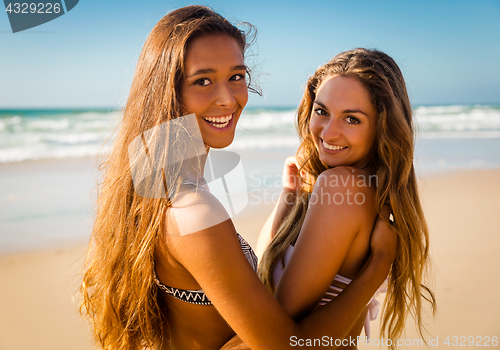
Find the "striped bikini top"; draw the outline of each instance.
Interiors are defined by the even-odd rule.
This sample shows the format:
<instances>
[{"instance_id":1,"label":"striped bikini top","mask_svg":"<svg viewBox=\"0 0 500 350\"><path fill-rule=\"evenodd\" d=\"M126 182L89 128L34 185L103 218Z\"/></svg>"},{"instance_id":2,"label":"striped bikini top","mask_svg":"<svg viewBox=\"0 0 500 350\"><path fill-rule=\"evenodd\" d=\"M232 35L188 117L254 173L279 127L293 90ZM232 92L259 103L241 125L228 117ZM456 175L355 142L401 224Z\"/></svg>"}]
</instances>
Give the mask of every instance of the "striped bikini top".
<instances>
[{"instance_id":1,"label":"striped bikini top","mask_svg":"<svg viewBox=\"0 0 500 350\"><path fill-rule=\"evenodd\" d=\"M364 324L365 333L368 339L370 339L370 322L376 319L379 312L380 303L376 298L381 293L386 293L387 289L387 279L380 287L367 305L368 307L368 312ZM345 286L341 288L331 284L318 305L324 306L325 305L339 295L353 280L337 274L333 280ZM276 288L283 273L284 267L281 260L279 260L274 269L273 273L273 277L275 288ZM294 247L289 245L285 252L284 261L286 265L293 251Z\"/></svg>"},{"instance_id":2,"label":"striped bikini top","mask_svg":"<svg viewBox=\"0 0 500 350\"><path fill-rule=\"evenodd\" d=\"M319 304L322 306L329 302L339 295L347 285L349 285L352 280L338 274L334 277L334 281L339 282L343 287L341 288L334 285L330 285L327 291L323 297ZM283 273L284 269L281 258L277 263L274 269L273 274L273 279L275 287L277 287L279 281ZM286 265L293 251L294 247L289 245L285 252L284 261Z\"/></svg>"},{"instance_id":3,"label":"striped bikini top","mask_svg":"<svg viewBox=\"0 0 500 350\"><path fill-rule=\"evenodd\" d=\"M155 270L153 270L154 276L155 281L159 288L163 290L166 294L171 296L179 300L193 304L202 305L212 305L211 301L208 298L205 293L202 289L196 290L186 290L167 286L161 283L157 275ZM238 237L241 248L247 260L254 270L257 271L258 259L250 245L248 244L242 236L237 233L237 237Z\"/></svg>"}]
</instances>

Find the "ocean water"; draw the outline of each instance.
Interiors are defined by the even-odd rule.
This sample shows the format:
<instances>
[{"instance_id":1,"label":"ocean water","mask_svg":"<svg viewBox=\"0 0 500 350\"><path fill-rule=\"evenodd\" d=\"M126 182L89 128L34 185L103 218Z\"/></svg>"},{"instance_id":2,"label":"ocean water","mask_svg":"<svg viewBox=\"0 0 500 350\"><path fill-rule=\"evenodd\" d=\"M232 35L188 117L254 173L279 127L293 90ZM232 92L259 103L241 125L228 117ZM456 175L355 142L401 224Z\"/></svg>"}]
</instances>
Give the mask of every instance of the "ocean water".
<instances>
[{"instance_id":1,"label":"ocean water","mask_svg":"<svg viewBox=\"0 0 500 350\"><path fill-rule=\"evenodd\" d=\"M118 123L121 113L108 110L61 110L0 110L0 163L13 163L31 160L77 158L95 156L100 150L103 144Z\"/></svg>"},{"instance_id":2,"label":"ocean water","mask_svg":"<svg viewBox=\"0 0 500 350\"><path fill-rule=\"evenodd\" d=\"M49 159L65 159L91 157L108 151L113 139L113 134L122 116L122 111L87 109L86 110L0 110L0 163L11 163ZM417 128L416 163L424 172L458 168L500 167L500 105L448 105L446 106L416 106L414 111ZM240 119L234 143L228 149L237 152L280 152L293 154L297 148L299 143L295 127L295 110L291 108L246 108Z\"/></svg>"},{"instance_id":3,"label":"ocean water","mask_svg":"<svg viewBox=\"0 0 500 350\"><path fill-rule=\"evenodd\" d=\"M0 253L62 246L74 241L85 242L91 232L93 207L95 200L95 186L100 175L90 157L108 152L113 140L113 136L122 116L120 111L94 110L0 110L0 164L17 164L17 167L1 166L0 173ZM500 105L453 105L449 106L418 106L414 108L417 131L415 163L418 175L423 175L457 169L500 168ZM278 201L283 163L287 156L294 154L299 144L295 126L295 110L291 108L246 108L238 124L235 140L227 150L240 154L245 174L247 192L231 193L233 199L248 201L248 205L272 204ZM63 159L67 161L52 163L48 166L32 167L32 162L48 159Z\"/></svg>"}]
</instances>

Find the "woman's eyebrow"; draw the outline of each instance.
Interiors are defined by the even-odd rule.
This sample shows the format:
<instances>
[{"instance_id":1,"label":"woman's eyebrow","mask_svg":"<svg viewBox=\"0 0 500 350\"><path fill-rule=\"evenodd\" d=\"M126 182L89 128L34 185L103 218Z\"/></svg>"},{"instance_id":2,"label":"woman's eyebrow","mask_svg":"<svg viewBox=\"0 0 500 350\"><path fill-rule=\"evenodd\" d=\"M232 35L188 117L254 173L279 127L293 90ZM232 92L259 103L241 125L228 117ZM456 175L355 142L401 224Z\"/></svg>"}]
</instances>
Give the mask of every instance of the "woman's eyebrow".
<instances>
[{"instance_id":1,"label":"woman's eyebrow","mask_svg":"<svg viewBox=\"0 0 500 350\"><path fill-rule=\"evenodd\" d=\"M247 71L248 69L249 68L245 65L239 65L232 67L231 70L243 70Z\"/></svg>"},{"instance_id":2,"label":"woman's eyebrow","mask_svg":"<svg viewBox=\"0 0 500 350\"><path fill-rule=\"evenodd\" d=\"M328 110L328 109L324 104L320 102L315 100L313 103L318 105L322 108L326 110Z\"/></svg>"},{"instance_id":3,"label":"woman's eyebrow","mask_svg":"<svg viewBox=\"0 0 500 350\"><path fill-rule=\"evenodd\" d=\"M367 117L369 117L367 113L363 112L362 110L356 109L347 109L342 111L342 114L352 114L359 113L364 115ZM322 108L326 110L328 110L328 109L324 104L320 102L315 100L314 103L315 104L319 105Z\"/></svg>"},{"instance_id":4,"label":"woman's eyebrow","mask_svg":"<svg viewBox=\"0 0 500 350\"><path fill-rule=\"evenodd\" d=\"M216 73L217 70L212 68L201 68L203 69L199 69L194 72L186 77L186 78L190 78L194 76L207 74L211 74ZM248 67L245 65L237 65L229 69L232 71L242 70L247 71Z\"/></svg>"},{"instance_id":5,"label":"woman's eyebrow","mask_svg":"<svg viewBox=\"0 0 500 350\"><path fill-rule=\"evenodd\" d=\"M359 113L365 115L367 117L369 117L368 114L358 109L350 109L342 111L343 114L352 114Z\"/></svg>"},{"instance_id":6,"label":"woman's eyebrow","mask_svg":"<svg viewBox=\"0 0 500 350\"><path fill-rule=\"evenodd\" d=\"M199 69L194 72L186 77L186 78L190 78L197 75L201 75L205 74L214 73L216 72L216 70L212 68L202 68L204 69Z\"/></svg>"}]
</instances>

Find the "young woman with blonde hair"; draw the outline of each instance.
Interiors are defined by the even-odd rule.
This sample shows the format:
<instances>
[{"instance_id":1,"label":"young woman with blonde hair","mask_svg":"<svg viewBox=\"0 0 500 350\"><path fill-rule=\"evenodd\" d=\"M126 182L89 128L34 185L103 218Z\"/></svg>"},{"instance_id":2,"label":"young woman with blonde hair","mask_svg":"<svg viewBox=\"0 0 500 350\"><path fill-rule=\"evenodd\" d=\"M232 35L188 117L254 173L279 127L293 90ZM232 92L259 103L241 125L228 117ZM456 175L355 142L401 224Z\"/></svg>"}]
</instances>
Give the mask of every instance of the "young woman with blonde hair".
<instances>
[{"instance_id":1,"label":"young woman with blonde hair","mask_svg":"<svg viewBox=\"0 0 500 350\"><path fill-rule=\"evenodd\" d=\"M429 236L417 189L417 180L413 164L414 136L411 107L402 73L393 59L384 53L374 50L356 49L339 54L318 69L308 81L298 112L298 130L302 141L295 159L289 158L285 167L285 179L282 197L261 235L259 246L264 248L272 238L259 265L259 273L265 285L297 321L336 297L357 276L370 253L370 236L373 224L386 203L390 203L398 236L397 254L389 275L382 330L395 346L402 333L408 313L412 314L422 335L422 299L428 300L434 310L436 304L432 291L422 283L428 263ZM363 315L348 334L354 338L358 336L364 323Z\"/></svg>"},{"instance_id":2,"label":"young woman with blonde hair","mask_svg":"<svg viewBox=\"0 0 500 350\"><path fill-rule=\"evenodd\" d=\"M144 189L137 185L133 172L139 162L130 151L136 140L148 157L157 156L162 140L156 140L158 147L154 153L147 138L150 132L189 114L196 119L205 149L226 147L232 142L236 125L248 97L249 78L243 55L247 46L245 34L211 9L201 6L189 6L171 12L158 22L147 39L139 59L119 132L106 165L107 169L104 180L99 189L95 221L85 267L81 290L83 298L81 312L90 319L94 336L102 349L219 349L236 333L253 349L289 349L291 337L314 338L325 336L342 339L386 276L394 257L396 236L383 219L378 220L371 242L372 252L363 271L338 300L298 322L294 321L266 289L251 266L256 264L253 253L236 231L222 205L214 198L201 178L191 179L191 172L167 185L168 171L157 171L164 193L159 197L143 195Z\"/></svg>"}]
</instances>

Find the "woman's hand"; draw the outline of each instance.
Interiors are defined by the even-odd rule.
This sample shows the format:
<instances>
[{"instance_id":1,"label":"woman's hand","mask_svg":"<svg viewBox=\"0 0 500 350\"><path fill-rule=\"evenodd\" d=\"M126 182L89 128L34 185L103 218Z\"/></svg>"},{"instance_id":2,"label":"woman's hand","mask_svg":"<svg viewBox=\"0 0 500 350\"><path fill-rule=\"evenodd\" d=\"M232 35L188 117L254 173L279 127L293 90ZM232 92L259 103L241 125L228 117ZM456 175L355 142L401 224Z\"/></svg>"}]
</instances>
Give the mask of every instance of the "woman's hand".
<instances>
[{"instance_id":1,"label":"woman's hand","mask_svg":"<svg viewBox=\"0 0 500 350\"><path fill-rule=\"evenodd\" d=\"M286 159L284 166L283 173L283 189L290 192L297 193L301 186L301 182L299 174L299 167L295 156L291 156Z\"/></svg>"},{"instance_id":2,"label":"woman's hand","mask_svg":"<svg viewBox=\"0 0 500 350\"><path fill-rule=\"evenodd\" d=\"M378 217L371 236L370 243L373 256L381 257L385 261L391 264L395 260L397 251L398 237L396 229L389 223L388 225L389 219L392 215L391 205L385 204L382 210L382 215Z\"/></svg>"},{"instance_id":3,"label":"woman's hand","mask_svg":"<svg viewBox=\"0 0 500 350\"><path fill-rule=\"evenodd\" d=\"M236 335L228 341L220 350L251 350L241 339L238 335Z\"/></svg>"}]
</instances>

